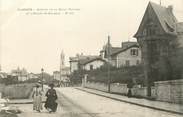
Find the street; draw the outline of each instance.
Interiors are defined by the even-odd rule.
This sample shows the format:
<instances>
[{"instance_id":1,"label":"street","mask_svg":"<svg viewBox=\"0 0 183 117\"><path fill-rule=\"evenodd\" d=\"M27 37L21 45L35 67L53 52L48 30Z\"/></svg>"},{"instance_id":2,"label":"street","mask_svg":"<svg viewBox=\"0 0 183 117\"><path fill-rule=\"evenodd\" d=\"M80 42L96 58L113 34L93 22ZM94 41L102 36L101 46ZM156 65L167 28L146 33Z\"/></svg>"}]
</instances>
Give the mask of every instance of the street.
<instances>
[{"instance_id":1,"label":"street","mask_svg":"<svg viewBox=\"0 0 183 117\"><path fill-rule=\"evenodd\" d=\"M58 109L56 113L49 113L44 109L41 113L35 112L32 109L32 104L18 105L23 111L24 112L18 116L21 117L33 117L31 116L38 117L182 117L181 115L175 114L170 113L156 110L143 107L127 103L121 102L107 98L88 93L79 90L74 88L68 88L57 88L57 93L59 98L58 102L60 106L59 105Z\"/></svg>"},{"instance_id":2,"label":"street","mask_svg":"<svg viewBox=\"0 0 183 117\"><path fill-rule=\"evenodd\" d=\"M62 88L57 90L60 92L58 92L60 100L59 101L61 104L61 109L64 113L64 115L68 115L70 117L115 117L123 117L121 116L130 117L176 117L174 116L178 117L182 115L177 115L166 112L155 110L147 108L134 105L117 101L103 97L102 97L84 92L73 88Z\"/></svg>"}]
</instances>

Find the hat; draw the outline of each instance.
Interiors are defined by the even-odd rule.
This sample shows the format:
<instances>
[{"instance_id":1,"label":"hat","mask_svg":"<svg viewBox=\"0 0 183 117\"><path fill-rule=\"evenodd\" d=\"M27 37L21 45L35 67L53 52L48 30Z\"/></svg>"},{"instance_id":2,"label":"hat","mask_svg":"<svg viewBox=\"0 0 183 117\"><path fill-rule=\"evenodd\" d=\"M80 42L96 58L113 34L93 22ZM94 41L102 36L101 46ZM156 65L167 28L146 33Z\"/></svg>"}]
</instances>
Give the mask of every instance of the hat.
<instances>
[{"instance_id":1,"label":"hat","mask_svg":"<svg viewBox=\"0 0 183 117\"><path fill-rule=\"evenodd\" d=\"M35 86L37 87L38 86L39 88L40 84L38 83L36 83Z\"/></svg>"},{"instance_id":2,"label":"hat","mask_svg":"<svg viewBox=\"0 0 183 117\"><path fill-rule=\"evenodd\" d=\"M54 87L54 84L52 83L49 84L50 87Z\"/></svg>"}]
</instances>

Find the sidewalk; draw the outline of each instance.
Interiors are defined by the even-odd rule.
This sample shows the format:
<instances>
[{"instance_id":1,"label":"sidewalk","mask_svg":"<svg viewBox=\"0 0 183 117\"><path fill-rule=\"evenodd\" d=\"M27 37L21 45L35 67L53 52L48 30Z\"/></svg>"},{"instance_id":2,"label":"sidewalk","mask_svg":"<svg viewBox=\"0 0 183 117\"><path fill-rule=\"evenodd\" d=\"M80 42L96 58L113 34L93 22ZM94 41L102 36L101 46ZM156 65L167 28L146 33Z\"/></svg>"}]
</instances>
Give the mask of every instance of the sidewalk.
<instances>
[{"instance_id":1,"label":"sidewalk","mask_svg":"<svg viewBox=\"0 0 183 117\"><path fill-rule=\"evenodd\" d=\"M18 116L19 117L60 117L60 115L64 113L60 106L61 105L58 105L57 112L54 113L50 113L44 108L44 104L43 106L43 110L40 112L33 111L32 106L34 105L30 104L15 104L15 106L19 108L22 112L21 114L17 114Z\"/></svg>"},{"instance_id":2,"label":"sidewalk","mask_svg":"<svg viewBox=\"0 0 183 117\"><path fill-rule=\"evenodd\" d=\"M97 90L85 88L79 87L76 88L76 89L87 92L88 93L89 93L101 96L112 99L119 101L128 103L133 104L140 106L149 108L158 110L163 111L179 114L183 114L183 105L170 103L157 101L153 101L145 99L129 98L126 96L119 95L115 94L111 94L106 92L104 92Z\"/></svg>"}]
</instances>

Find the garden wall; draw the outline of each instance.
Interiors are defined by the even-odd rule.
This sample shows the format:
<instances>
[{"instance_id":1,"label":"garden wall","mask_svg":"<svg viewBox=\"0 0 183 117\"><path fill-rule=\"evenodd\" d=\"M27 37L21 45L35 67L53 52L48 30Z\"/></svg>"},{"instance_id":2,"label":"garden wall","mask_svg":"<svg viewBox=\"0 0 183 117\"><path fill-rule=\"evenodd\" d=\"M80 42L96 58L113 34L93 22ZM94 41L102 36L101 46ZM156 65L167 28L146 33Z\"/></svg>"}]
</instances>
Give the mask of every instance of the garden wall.
<instances>
[{"instance_id":1,"label":"garden wall","mask_svg":"<svg viewBox=\"0 0 183 117\"><path fill-rule=\"evenodd\" d=\"M24 99L29 98L30 95L32 91L34 84L30 84L26 83L27 84L22 84L8 85L0 86L0 92L2 92L2 96L4 97L8 97L10 99Z\"/></svg>"},{"instance_id":2,"label":"garden wall","mask_svg":"<svg viewBox=\"0 0 183 117\"><path fill-rule=\"evenodd\" d=\"M157 100L170 102L175 103L183 103L183 79L179 80L165 81L163 81L155 82L156 98Z\"/></svg>"},{"instance_id":3,"label":"garden wall","mask_svg":"<svg viewBox=\"0 0 183 117\"><path fill-rule=\"evenodd\" d=\"M151 87L151 97L156 99L156 100L169 102L174 103L183 103L183 79L181 80L163 81L155 82L155 86L153 87ZM111 93L117 93L121 94L126 95L128 91L127 85L126 84L114 83L112 84L111 85ZM104 83L94 82L88 82L86 83L85 83L84 87L98 90L106 92L108 91L108 85ZM138 97L147 97L147 87L135 87L131 89L132 91L132 95Z\"/></svg>"}]
</instances>

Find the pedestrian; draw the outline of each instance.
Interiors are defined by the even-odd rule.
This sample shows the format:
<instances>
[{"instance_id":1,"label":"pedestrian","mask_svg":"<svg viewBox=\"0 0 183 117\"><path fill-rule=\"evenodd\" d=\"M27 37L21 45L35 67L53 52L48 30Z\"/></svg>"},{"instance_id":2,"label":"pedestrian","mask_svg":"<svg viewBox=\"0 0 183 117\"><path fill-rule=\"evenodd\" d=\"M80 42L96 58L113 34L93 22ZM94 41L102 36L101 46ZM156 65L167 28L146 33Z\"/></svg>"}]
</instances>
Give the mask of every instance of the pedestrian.
<instances>
[{"instance_id":1,"label":"pedestrian","mask_svg":"<svg viewBox=\"0 0 183 117\"><path fill-rule=\"evenodd\" d=\"M46 96L47 98L44 106L45 106L46 109L51 113L52 112L56 112L57 108L57 104L58 105L56 101L58 97L57 96L56 90L54 88L54 84L52 83L49 85L50 89L48 89L47 93L46 91Z\"/></svg>"},{"instance_id":2,"label":"pedestrian","mask_svg":"<svg viewBox=\"0 0 183 117\"><path fill-rule=\"evenodd\" d=\"M132 97L132 95L131 88L128 88L128 93L127 94L128 98Z\"/></svg>"},{"instance_id":3,"label":"pedestrian","mask_svg":"<svg viewBox=\"0 0 183 117\"><path fill-rule=\"evenodd\" d=\"M36 110L37 112L41 112L42 108L42 91L41 90L40 85L38 82L33 90L32 96L33 100L33 110Z\"/></svg>"}]
</instances>

